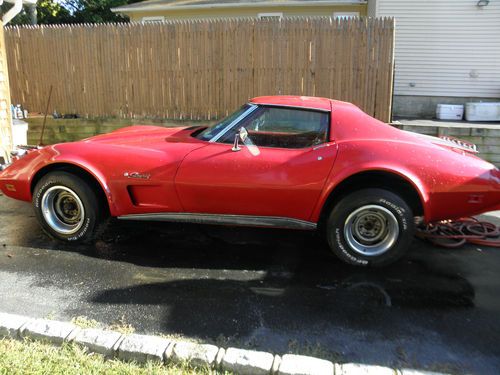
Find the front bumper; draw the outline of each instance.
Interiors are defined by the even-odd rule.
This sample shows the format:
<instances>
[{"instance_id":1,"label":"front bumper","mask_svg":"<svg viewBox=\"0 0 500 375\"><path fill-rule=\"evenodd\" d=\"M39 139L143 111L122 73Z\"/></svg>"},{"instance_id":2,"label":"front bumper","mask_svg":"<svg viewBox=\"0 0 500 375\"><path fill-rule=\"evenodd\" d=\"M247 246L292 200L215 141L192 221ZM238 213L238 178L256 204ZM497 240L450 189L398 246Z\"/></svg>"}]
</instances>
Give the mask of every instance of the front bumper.
<instances>
[{"instance_id":1,"label":"front bumper","mask_svg":"<svg viewBox=\"0 0 500 375\"><path fill-rule=\"evenodd\" d=\"M0 191L6 196L15 199L26 201L31 201L31 195L30 184L29 182L31 170L29 166L32 159L28 150L21 149L17 149L11 152L11 157L10 161L6 161L4 157L0 158Z\"/></svg>"}]
</instances>

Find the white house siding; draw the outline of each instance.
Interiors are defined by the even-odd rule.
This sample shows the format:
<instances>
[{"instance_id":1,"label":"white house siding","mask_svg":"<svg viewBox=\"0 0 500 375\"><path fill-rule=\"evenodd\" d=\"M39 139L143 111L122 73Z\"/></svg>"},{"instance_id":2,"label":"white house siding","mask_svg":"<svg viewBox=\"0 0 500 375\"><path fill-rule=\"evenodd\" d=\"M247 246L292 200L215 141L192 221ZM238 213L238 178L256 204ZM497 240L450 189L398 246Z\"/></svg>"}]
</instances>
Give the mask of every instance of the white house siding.
<instances>
[{"instance_id":1,"label":"white house siding","mask_svg":"<svg viewBox=\"0 0 500 375\"><path fill-rule=\"evenodd\" d=\"M500 98L500 0L490 0L488 6L477 7L478 0L369 0L369 14L379 16L394 16L396 20L395 75L394 95L457 97Z\"/></svg>"}]
</instances>

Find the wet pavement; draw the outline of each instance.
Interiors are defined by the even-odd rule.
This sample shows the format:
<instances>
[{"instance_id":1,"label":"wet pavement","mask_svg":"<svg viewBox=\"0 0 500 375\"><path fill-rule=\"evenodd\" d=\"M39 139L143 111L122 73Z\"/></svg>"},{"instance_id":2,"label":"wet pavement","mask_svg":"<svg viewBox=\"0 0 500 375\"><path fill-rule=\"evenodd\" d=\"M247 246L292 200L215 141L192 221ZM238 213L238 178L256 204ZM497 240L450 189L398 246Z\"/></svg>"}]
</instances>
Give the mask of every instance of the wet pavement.
<instances>
[{"instance_id":1,"label":"wet pavement","mask_svg":"<svg viewBox=\"0 0 500 375\"><path fill-rule=\"evenodd\" d=\"M335 360L458 373L495 374L500 373L500 250L470 245L458 250L438 249L416 239L408 256L396 264L385 269L361 269L348 266L329 256L323 243L313 233L263 229L239 229L209 226L113 222L103 240L92 246L68 246L49 239L41 232L29 205L0 196L0 311L63 320L84 316L108 324L120 319L133 325L138 332L174 335L207 342L273 351L277 353L296 352Z\"/></svg>"}]
</instances>

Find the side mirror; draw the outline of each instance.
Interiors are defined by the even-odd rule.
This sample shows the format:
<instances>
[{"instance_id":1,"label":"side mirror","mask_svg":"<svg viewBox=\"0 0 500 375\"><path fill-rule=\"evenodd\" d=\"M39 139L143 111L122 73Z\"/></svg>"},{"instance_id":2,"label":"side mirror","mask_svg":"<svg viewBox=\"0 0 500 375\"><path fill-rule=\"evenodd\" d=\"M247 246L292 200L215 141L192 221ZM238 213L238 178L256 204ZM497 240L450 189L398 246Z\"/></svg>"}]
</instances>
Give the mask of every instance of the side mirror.
<instances>
[{"instance_id":1,"label":"side mirror","mask_svg":"<svg viewBox=\"0 0 500 375\"><path fill-rule=\"evenodd\" d=\"M232 149L232 151L239 151L242 149L239 147L239 143L240 141L244 143L245 141L248 137L248 132L245 127L242 127L236 132L234 142Z\"/></svg>"}]
</instances>

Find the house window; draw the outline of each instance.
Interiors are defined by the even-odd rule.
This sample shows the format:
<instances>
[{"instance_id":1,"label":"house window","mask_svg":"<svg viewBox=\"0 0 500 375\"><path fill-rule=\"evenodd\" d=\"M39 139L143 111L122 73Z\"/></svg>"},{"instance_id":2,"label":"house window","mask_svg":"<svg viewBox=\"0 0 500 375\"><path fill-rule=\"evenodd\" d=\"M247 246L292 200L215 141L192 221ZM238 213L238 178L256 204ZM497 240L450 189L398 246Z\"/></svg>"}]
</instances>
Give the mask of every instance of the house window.
<instances>
[{"instance_id":1,"label":"house window","mask_svg":"<svg viewBox=\"0 0 500 375\"><path fill-rule=\"evenodd\" d=\"M257 18L263 20L274 20L278 19L279 20L283 18L283 13L281 12L275 12L271 13L258 13Z\"/></svg>"},{"instance_id":2,"label":"house window","mask_svg":"<svg viewBox=\"0 0 500 375\"><path fill-rule=\"evenodd\" d=\"M165 17L163 16L149 16L147 17L143 17L142 20L143 23L160 22L164 21L165 19Z\"/></svg>"},{"instance_id":3,"label":"house window","mask_svg":"<svg viewBox=\"0 0 500 375\"><path fill-rule=\"evenodd\" d=\"M345 19L353 18L355 17L359 17L359 12L334 12L333 15L334 18Z\"/></svg>"}]
</instances>

